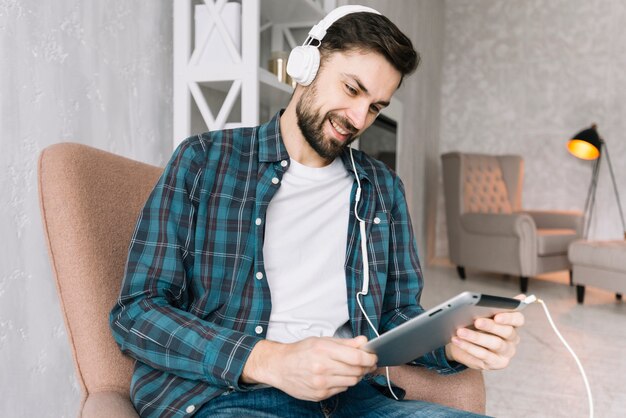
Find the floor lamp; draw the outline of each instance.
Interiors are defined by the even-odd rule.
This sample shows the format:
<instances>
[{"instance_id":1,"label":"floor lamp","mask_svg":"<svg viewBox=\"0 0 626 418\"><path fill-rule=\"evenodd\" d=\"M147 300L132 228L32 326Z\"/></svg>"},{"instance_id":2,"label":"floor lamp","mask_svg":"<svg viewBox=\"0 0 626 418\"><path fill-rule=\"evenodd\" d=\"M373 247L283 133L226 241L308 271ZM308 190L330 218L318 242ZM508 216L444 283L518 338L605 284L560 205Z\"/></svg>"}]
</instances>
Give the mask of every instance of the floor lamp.
<instances>
[{"instance_id":1,"label":"floor lamp","mask_svg":"<svg viewBox=\"0 0 626 418\"><path fill-rule=\"evenodd\" d=\"M604 154L607 161L617 202L621 220L624 239L626 239L626 226L618 190L607 146L605 142L599 135L597 131L597 125L593 124L590 128L581 131L568 141L567 147L569 152L578 158L586 160L594 160L592 175L592 179L588 191L585 203L584 216L584 223L583 238L587 240L589 231L591 219L593 215L600 163Z\"/></svg>"}]
</instances>

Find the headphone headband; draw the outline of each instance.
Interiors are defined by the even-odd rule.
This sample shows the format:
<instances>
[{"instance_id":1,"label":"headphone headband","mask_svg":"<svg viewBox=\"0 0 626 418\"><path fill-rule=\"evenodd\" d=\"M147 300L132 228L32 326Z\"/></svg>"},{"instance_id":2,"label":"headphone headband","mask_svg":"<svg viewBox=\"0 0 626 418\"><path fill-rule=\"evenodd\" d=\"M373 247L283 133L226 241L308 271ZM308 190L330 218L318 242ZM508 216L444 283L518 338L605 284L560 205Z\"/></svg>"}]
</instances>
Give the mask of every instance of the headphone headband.
<instances>
[{"instance_id":1,"label":"headphone headband","mask_svg":"<svg viewBox=\"0 0 626 418\"><path fill-rule=\"evenodd\" d=\"M333 10L320 21L320 22L313 26L309 32L309 37L321 41L326 34L327 30L334 22L347 15L353 13L366 12L381 15L378 11L369 7L358 5L345 5L337 8Z\"/></svg>"},{"instance_id":2,"label":"headphone headband","mask_svg":"<svg viewBox=\"0 0 626 418\"><path fill-rule=\"evenodd\" d=\"M318 48L326 34L328 28L334 23L345 15L353 13L366 12L381 15L378 11L368 7L357 5L349 5L339 7L333 10L317 24L312 27L307 38L302 46L295 47L290 54L287 65L287 74L300 85L307 86L312 83L316 75L320 65L320 56ZM311 45L312 40L317 40L319 45Z\"/></svg>"}]
</instances>

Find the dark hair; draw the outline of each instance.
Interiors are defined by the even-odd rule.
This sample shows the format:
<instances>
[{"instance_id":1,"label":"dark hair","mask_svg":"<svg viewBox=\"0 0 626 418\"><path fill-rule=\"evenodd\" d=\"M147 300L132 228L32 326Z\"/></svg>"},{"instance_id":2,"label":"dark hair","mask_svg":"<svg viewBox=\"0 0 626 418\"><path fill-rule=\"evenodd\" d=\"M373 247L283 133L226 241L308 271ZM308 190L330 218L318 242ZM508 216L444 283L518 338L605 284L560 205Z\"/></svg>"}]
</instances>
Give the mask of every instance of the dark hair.
<instances>
[{"instance_id":1,"label":"dark hair","mask_svg":"<svg viewBox=\"0 0 626 418\"><path fill-rule=\"evenodd\" d=\"M358 12L346 15L332 24L329 28L319 47L321 56L324 57L333 52L354 50L359 51L372 51L377 52L384 56L392 66L402 74L400 85L405 75L412 73L418 66L421 57L413 47L411 40L400 31L398 27L385 16L367 12Z\"/></svg>"}]
</instances>

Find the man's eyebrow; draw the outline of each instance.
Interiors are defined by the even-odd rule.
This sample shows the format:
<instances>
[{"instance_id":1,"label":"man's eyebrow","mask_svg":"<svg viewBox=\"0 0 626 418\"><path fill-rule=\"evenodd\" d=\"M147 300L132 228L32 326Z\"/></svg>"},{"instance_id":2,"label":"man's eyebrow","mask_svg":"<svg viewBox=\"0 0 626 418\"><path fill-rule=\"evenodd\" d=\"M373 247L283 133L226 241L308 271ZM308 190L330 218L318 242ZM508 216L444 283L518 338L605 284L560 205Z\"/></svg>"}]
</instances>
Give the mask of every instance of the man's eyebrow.
<instances>
[{"instance_id":1,"label":"man's eyebrow","mask_svg":"<svg viewBox=\"0 0 626 418\"><path fill-rule=\"evenodd\" d=\"M363 84L358 76L354 74L344 73L346 77L350 78L356 83L360 90L367 94L369 94L368 90ZM388 101L379 101L376 103L386 107L391 103Z\"/></svg>"},{"instance_id":2,"label":"man's eyebrow","mask_svg":"<svg viewBox=\"0 0 626 418\"><path fill-rule=\"evenodd\" d=\"M365 93L369 93L368 89L364 86L360 79L357 75L351 74L346 73L345 75L350 78L353 79L360 89Z\"/></svg>"}]
</instances>

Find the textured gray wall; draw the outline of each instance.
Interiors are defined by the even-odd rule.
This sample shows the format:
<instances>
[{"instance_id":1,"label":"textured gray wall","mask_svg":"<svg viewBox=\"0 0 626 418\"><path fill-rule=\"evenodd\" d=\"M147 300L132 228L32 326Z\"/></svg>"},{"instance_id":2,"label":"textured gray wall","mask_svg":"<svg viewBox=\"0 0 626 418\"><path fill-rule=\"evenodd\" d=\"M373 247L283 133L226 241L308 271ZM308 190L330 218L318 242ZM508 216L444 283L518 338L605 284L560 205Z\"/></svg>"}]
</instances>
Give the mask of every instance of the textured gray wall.
<instances>
[{"instance_id":1,"label":"textured gray wall","mask_svg":"<svg viewBox=\"0 0 626 418\"><path fill-rule=\"evenodd\" d=\"M626 3L622 0L535 0L513 1L487 0L447 0L445 18L445 48L441 116L441 153L453 150L490 153L517 153L525 158L524 207L541 209L575 209L582 210L591 176L591 163L578 160L566 151L566 140L595 121L601 134L608 144L621 196L622 205L626 205L626 27ZM597 239L621 238L621 224L606 163L600 173L596 210L590 236ZM436 252L439 257L447 257L447 244L442 195L440 191L438 208Z\"/></svg>"},{"instance_id":2,"label":"textured gray wall","mask_svg":"<svg viewBox=\"0 0 626 418\"><path fill-rule=\"evenodd\" d=\"M153 164L164 164L171 151L172 121L172 7L170 1L136 0L0 0L0 182L0 343L0 417L76 417L79 396L69 348L44 242L37 197L36 165L39 152L48 145L64 141L80 142Z\"/></svg>"}]
</instances>

